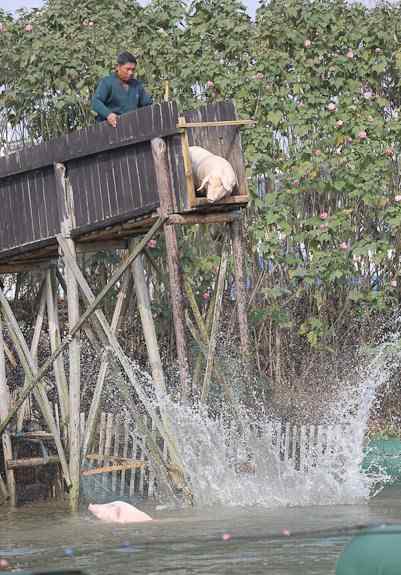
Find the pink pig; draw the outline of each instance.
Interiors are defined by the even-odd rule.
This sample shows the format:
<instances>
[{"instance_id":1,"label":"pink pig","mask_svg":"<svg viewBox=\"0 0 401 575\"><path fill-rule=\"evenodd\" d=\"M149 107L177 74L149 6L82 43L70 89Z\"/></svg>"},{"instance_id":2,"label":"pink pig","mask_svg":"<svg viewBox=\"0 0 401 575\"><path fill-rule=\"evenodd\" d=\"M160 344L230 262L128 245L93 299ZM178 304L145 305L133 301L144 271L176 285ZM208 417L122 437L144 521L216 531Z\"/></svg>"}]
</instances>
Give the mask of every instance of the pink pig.
<instances>
[{"instance_id":1,"label":"pink pig","mask_svg":"<svg viewBox=\"0 0 401 575\"><path fill-rule=\"evenodd\" d=\"M150 516L129 504L121 501L116 501L105 504L89 504L88 509L93 514L99 519L104 521L124 524L131 523L136 523L152 521Z\"/></svg>"}]
</instances>

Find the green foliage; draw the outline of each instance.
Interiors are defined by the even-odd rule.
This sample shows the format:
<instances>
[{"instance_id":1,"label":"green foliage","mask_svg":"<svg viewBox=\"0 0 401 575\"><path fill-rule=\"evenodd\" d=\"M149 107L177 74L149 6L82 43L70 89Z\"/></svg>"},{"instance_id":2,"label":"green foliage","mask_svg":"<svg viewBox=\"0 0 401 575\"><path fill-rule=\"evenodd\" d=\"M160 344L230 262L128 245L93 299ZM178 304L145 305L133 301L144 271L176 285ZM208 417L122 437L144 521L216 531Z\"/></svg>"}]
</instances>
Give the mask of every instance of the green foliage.
<instances>
[{"instance_id":1,"label":"green foliage","mask_svg":"<svg viewBox=\"0 0 401 575\"><path fill-rule=\"evenodd\" d=\"M338 346L346 345L349 325L391 310L400 301L401 205L400 177L401 103L401 5L382 3L373 9L343 0L274 0L261 2L255 22L251 22L239 0L152 0L145 9L133 0L113 0L109 2L49 0L41 10L20 13L15 19L1 11L0 64L4 87L0 101L8 122L15 126L25 125L34 141L86 125L91 119L88 101L98 79L112 69L116 53L126 48L140 56L139 73L157 100L163 97L165 80L169 79L173 96L185 110L220 98L235 98L240 115L257 119L256 127L243 131L243 143L254 202L248 216L248 275L258 284L250 315L257 345L271 349L281 346L331 350L337 339ZM192 277L199 298L212 286L218 263L210 248L212 239L196 230L188 239L183 264ZM279 372L292 369L289 352Z\"/></svg>"}]
</instances>

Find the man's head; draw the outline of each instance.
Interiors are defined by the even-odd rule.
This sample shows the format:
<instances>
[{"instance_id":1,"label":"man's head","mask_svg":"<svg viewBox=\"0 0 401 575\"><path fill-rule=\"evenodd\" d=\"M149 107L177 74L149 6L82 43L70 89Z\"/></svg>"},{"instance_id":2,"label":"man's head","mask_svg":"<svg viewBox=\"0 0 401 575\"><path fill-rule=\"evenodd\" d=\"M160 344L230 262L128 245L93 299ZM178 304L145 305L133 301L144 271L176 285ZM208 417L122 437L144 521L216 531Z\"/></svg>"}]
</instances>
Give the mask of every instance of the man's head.
<instances>
[{"instance_id":1,"label":"man's head","mask_svg":"<svg viewBox=\"0 0 401 575\"><path fill-rule=\"evenodd\" d=\"M128 52L123 52L118 55L117 60L117 75L121 81L127 83L133 78L135 71L137 63L135 56Z\"/></svg>"}]
</instances>

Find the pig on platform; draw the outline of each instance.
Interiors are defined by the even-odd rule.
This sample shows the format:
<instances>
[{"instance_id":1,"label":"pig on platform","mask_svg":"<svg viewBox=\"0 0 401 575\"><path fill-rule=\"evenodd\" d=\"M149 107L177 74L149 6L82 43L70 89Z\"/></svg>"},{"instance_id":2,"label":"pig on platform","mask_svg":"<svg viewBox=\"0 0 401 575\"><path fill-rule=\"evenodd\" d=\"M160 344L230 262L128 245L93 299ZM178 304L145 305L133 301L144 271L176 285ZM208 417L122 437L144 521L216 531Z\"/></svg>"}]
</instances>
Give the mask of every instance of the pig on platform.
<instances>
[{"instance_id":1,"label":"pig on platform","mask_svg":"<svg viewBox=\"0 0 401 575\"><path fill-rule=\"evenodd\" d=\"M93 514L99 519L108 522L121 523L121 524L146 522L153 521L151 517L128 503L120 501L116 501L105 504L89 504L88 509Z\"/></svg>"},{"instance_id":2,"label":"pig on platform","mask_svg":"<svg viewBox=\"0 0 401 575\"><path fill-rule=\"evenodd\" d=\"M197 191L205 191L208 202L214 203L231 194L237 185L237 180L236 175L231 165L227 160L220 156L215 155L203 148L198 146L190 146L189 150L192 167L192 171L195 185Z\"/></svg>"}]
</instances>

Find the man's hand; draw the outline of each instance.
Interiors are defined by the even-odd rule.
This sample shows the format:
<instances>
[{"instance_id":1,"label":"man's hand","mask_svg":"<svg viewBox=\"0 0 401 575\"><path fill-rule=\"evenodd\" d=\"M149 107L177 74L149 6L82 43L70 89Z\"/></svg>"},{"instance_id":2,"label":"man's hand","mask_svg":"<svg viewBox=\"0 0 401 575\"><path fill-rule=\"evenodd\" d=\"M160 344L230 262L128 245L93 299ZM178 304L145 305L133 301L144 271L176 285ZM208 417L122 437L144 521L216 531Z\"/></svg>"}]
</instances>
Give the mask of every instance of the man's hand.
<instances>
[{"instance_id":1,"label":"man's hand","mask_svg":"<svg viewBox=\"0 0 401 575\"><path fill-rule=\"evenodd\" d=\"M115 128L117 125L117 121L118 117L117 114L113 113L111 113L107 116L107 120L108 124Z\"/></svg>"}]
</instances>

